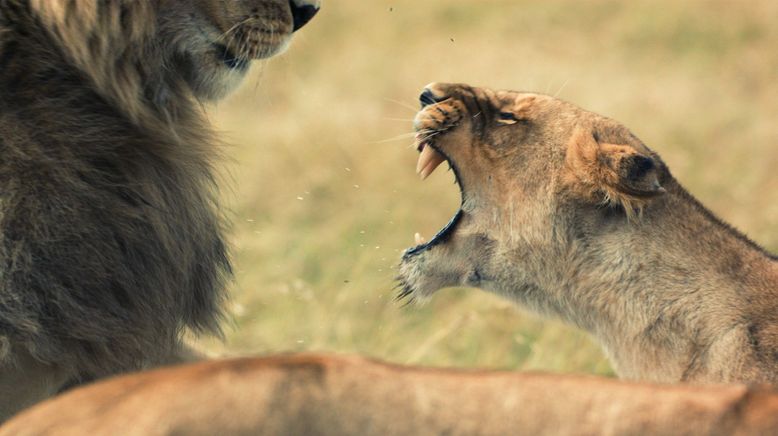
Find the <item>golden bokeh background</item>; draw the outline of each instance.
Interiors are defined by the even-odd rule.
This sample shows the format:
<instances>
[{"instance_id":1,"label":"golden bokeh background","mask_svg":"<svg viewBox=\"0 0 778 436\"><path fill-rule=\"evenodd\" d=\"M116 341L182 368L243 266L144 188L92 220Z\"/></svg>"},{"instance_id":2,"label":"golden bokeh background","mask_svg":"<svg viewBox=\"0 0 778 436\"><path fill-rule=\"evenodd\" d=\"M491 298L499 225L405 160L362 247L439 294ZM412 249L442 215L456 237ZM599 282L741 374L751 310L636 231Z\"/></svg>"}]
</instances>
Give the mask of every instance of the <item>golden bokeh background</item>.
<instances>
[{"instance_id":1,"label":"golden bokeh background","mask_svg":"<svg viewBox=\"0 0 778 436\"><path fill-rule=\"evenodd\" d=\"M208 111L227 144L225 174L232 188L224 192L234 224L232 234L237 274L231 290L230 322L224 342L205 340L199 345L220 356L311 350L366 354L394 362L442 366L524 369L612 374L606 360L589 336L554 321L545 321L502 299L474 289L441 290L427 305L405 307L394 301L393 280L401 251L412 243L415 231L430 236L457 210L459 196L450 174L440 170L422 184L414 172L416 157L409 135L420 89L431 81L457 81L499 88L545 92L621 121L662 156L680 182L714 212L775 252L778 242L778 1L600 1L328 0L312 23L300 32L287 54L254 67L248 82L231 97Z\"/></svg>"}]
</instances>

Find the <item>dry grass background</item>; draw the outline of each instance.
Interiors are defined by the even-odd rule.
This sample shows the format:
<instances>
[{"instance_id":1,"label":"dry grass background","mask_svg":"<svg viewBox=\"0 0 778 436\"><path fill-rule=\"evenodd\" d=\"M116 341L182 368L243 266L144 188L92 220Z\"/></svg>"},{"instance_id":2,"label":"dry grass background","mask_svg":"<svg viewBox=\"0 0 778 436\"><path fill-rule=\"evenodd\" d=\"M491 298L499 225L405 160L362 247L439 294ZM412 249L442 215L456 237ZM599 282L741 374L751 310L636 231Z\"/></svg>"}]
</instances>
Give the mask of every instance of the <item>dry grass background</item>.
<instances>
[{"instance_id":1,"label":"dry grass background","mask_svg":"<svg viewBox=\"0 0 778 436\"><path fill-rule=\"evenodd\" d=\"M396 362L446 366L612 373L605 359L589 337L555 322L542 321L499 298L473 289L445 289L423 307L403 307L393 301L393 279L399 256L417 230L428 237L446 222L459 205L451 174L441 171L422 184L414 173L416 156L409 138L387 140L409 132L419 90L430 81L458 81L501 88L547 92L623 122L664 158L681 182L716 213L773 251L778 250L778 83L778 3L771 1L581 1L329 0L312 24L298 35L288 54L257 68L244 88L209 112L229 143L227 172L235 187L225 194L234 216L233 241L237 271L226 341L202 343L209 350L228 355L313 350L361 353Z\"/></svg>"}]
</instances>

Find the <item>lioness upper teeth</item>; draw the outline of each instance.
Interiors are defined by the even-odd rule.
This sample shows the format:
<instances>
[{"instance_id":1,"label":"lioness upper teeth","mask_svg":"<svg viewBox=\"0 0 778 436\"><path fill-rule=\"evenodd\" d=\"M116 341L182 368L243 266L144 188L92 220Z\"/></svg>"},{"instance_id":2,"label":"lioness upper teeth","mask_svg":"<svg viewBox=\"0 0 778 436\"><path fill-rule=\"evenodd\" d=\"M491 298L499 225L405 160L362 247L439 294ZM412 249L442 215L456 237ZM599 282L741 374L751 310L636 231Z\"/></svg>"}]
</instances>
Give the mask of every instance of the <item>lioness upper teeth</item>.
<instances>
[{"instance_id":1,"label":"lioness upper teeth","mask_svg":"<svg viewBox=\"0 0 778 436\"><path fill-rule=\"evenodd\" d=\"M427 144L422 144L422 149L417 164L416 170L422 180L426 179L445 159L443 156Z\"/></svg>"},{"instance_id":2,"label":"lioness upper teeth","mask_svg":"<svg viewBox=\"0 0 778 436\"><path fill-rule=\"evenodd\" d=\"M426 239L419 234L421 233L415 233L414 237L416 245L420 245L426 242Z\"/></svg>"}]
</instances>

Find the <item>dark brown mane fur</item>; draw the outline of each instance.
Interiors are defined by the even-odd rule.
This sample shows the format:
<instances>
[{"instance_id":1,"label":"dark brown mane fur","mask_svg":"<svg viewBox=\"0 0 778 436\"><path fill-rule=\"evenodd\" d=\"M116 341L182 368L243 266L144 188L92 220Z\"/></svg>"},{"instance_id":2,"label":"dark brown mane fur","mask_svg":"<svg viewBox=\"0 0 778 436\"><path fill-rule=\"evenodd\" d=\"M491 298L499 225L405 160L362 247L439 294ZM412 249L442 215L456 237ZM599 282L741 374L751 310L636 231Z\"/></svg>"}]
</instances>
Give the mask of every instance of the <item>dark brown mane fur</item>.
<instances>
[{"instance_id":1,"label":"dark brown mane fur","mask_svg":"<svg viewBox=\"0 0 778 436\"><path fill-rule=\"evenodd\" d=\"M23 347L37 359L70 368L78 368L86 378L142 367L172 348L186 330L217 332L224 286L230 274L211 163L217 149L197 102L173 70L165 68L164 34L155 33L154 1L100 1L0 0L0 361L4 343L13 359L16 347Z\"/></svg>"}]
</instances>

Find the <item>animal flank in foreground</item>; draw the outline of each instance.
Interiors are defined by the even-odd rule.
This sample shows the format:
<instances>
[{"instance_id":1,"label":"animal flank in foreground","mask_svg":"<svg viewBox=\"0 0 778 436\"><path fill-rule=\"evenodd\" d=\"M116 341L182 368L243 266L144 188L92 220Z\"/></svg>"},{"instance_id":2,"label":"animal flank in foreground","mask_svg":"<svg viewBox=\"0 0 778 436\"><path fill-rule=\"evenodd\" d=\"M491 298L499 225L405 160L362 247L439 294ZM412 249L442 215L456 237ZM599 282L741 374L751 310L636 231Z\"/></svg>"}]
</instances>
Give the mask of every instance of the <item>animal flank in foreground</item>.
<instances>
[{"instance_id":1,"label":"animal flank in foreground","mask_svg":"<svg viewBox=\"0 0 778 436\"><path fill-rule=\"evenodd\" d=\"M598 377L526 373L450 370L396 366L356 357L317 355L288 355L284 356L205 362L118 377L68 392L25 411L0 428L0 436L88 435L96 436L121 434L151 436L174 435L336 435L340 436L447 435L496 435L519 434L542 435L750 435L773 434L778 431L778 395L772 389L741 386L714 386L662 385L620 381Z\"/></svg>"}]
</instances>

